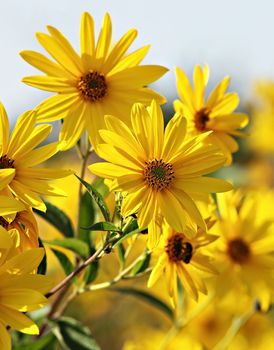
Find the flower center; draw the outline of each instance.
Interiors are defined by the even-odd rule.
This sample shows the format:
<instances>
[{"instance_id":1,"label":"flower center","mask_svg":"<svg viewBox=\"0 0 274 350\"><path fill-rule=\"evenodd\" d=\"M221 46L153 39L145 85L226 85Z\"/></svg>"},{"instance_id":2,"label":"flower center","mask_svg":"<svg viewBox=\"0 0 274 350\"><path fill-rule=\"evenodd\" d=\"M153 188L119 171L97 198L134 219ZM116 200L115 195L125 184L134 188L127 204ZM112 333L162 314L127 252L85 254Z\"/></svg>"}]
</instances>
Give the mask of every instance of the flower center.
<instances>
[{"instance_id":1,"label":"flower center","mask_svg":"<svg viewBox=\"0 0 274 350\"><path fill-rule=\"evenodd\" d=\"M205 131L206 129L206 124L209 120L208 112L207 112L205 108L204 108L199 111L196 112L194 119L194 123L197 130L201 131Z\"/></svg>"},{"instance_id":2,"label":"flower center","mask_svg":"<svg viewBox=\"0 0 274 350\"><path fill-rule=\"evenodd\" d=\"M165 250L168 256L170 261L176 263L182 261L187 264L190 263L192 257L193 249L192 245L188 242L184 242L184 235L180 233L177 233L168 239L168 242L165 248Z\"/></svg>"},{"instance_id":3,"label":"flower center","mask_svg":"<svg viewBox=\"0 0 274 350\"><path fill-rule=\"evenodd\" d=\"M250 256L250 249L246 242L239 238L237 238L228 242L228 245L227 250L228 254L233 261L240 264L246 262Z\"/></svg>"},{"instance_id":4,"label":"flower center","mask_svg":"<svg viewBox=\"0 0 274 350\"><path fill-rule=\"evenodd\" d=\"M13 168L14 168L14 160L11 159L6 155L0 157L0 169Z\"/></svg>"},{"instance_id":5,"label":"flower center","mask_svg":"<svg viewBox=\"0 0 274 350\"><path fill-rule=\"evenodd\" d=\"M174 173L172 164L166 163L161 159L160 160L154 159L154 160L147 162L145 162L146 166L143 172L144 176L145 179L149 187L151 187L153 190L160 191L169 187L171 183L174 178Z\"/></svg>"},{"instance_id":6,"label":"flower center","mask_svg":"<svg viewBox=\"0 0 274 350\"><path fill-rule=\"evenodd\" d=\"M97 73L99 72L94 71L87 74L79 79L78 85L78 89L84 98L85 99L90 101L93 102L100 100L106 95L107 91L107 87L106 80L103 74Z\"/></svg>"}]
</instances>

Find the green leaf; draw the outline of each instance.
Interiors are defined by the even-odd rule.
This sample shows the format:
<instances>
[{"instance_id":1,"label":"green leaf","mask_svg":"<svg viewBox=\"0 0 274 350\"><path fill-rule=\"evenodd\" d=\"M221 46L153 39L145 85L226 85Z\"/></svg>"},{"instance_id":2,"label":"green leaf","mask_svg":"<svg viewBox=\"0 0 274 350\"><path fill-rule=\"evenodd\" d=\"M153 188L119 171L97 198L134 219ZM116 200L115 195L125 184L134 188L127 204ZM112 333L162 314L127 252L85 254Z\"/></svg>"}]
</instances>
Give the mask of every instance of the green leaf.
<instances>
[{"instance_id":1,"label":"green leaf","mask_svg":"<svg viewBox=\"0 0 274 350\"><path fill-rule=\"evenodd\" d=\"M67 238L63 239L57 239L46 241L45 242L51 245L53 245L65 248L71 251L72 251L84 259L86 259L89 255L89 246L84 242L78 239L74 238Z\"/></svg>"},{"instance_id":2,"label":"green leaf","mask_svg":"<svg viewBox=\"0 0 274 350\"><path fill-rule=\"evenodd\" d=\"M108 186L104 183L104 179L99 177L93 182L93 186L103 197L104 198L109 194L109 190Z\"/></svg>"},{"instance_id":3,"label":"green leaf","mask_svg":"<svg viewBox=\"0 0 274 350\"><path fill-rule=\"evenodd\" d=\"M28 342L23 344L13 345L13 350L51 350L55 349L56 339L55 335L52 333L50 333L38 339L36 337L32 337L28 336Z\"/></svg>"},{"instance_id":4,"label":"green leaf","mask_svg":"<svg viewBox=\"0 0 274 350\"><path fill-rule=\"evenodd\" d=\"M147 251L146 253L145 251L143 258L139 261L137 263L133 268L131 271L130 275L133 276L137 275L137 274L142 272L146 270L149 266L151 255L151 253Z\"/></svg>"},{"instance_id":5,"label":"green leaf","mask_svg":"<svg viewBox=\"0 0 274 350\"><path fill-rule=\"evenodd\" d=\"M81 323L73 318L67 317L62 317L55 322L57 326L54 330L54 332L63 349L68 350L100 350L99 346L93 337L89 328L85 326Z\"/></svg>"},{"instance_id":6,"label":"green leaf","mask_svg":"<svg viewBox=\"0 0 274 350\"><path fill-rule=\"evenodd\" d=\"M160 299L153 295L147 292L137 289L129 287L123 287L119 288L111 288L112 291L114 291L125 294L134 296L141 299L146 302L152 305L164 313L172 320L174 320L174 314L172 309L164 302Z\"/></svg>"},{"instance_id":7,"label":"green leaf","mask_svg":"<svg viewBox=\"0 0 274 350\"><path fill-rule=\"evenodd\" d=\"M62 267L66 275L69 275L74 269L73 265L66 255L58 250L54 249L51 249L54 254L58 260Z\"/></svg>"},{"instance_id":8,"label":"green leaf","mask_svg":"<svg viewBox=\"0 0 274 350\"><path fill-rule=\"evenodd\" d=\"M117 245L117 251L120 264L120 266L122 266L123 268L125 261L125 249L122 243L121 243Z\"/></svg>"},{"instance_id":9,"label":"green leaf","mask_svg":"<svg viewBox=\"0 0 274 350\"><path fill-rule=\"evenodd\" d=\"M136 219L133 219L130 223L129 225L125 225L123 229L123 233L126 234L127 234L134 231L138 230L138 224Z\"/></svg>"},{"instance_id":10,"label":"green leaf","mask_svg":"<svg viewBox=\"0 0 274 350\"><path fill-rule=\"evenodd\" d=\"M93 231L111 231L120 232L120 231L113 223L109 222L100 222L96 223L91 226L84 228L83 226L83 229Z\"/></svg>"},{"instance_id":11,"label":"green leaf","mask_svg":"<svg viewBox=\"0 0 274 350\"><path fill-rule=\"evenodd\" d=\"M44 201L47 208L47 210L45 213L34 209L35 213L36 213L41 217L51 224L67 237L72 237L74 236L74 232L72 224L70 218L60 209L54 205L47 201Z\"/></svg>"},{"instance_id":12,"label":"green leaf","mask_svg":"<svg viewBox=\"0 0 274 350\"><path fill-rule=\"evenodd\" d=\"M103 215L105 220L109 222L110 220L110 213L108 208L105 202L103 197L96 189L96 188L88 183L87 182L76 175L75 175L79 180L85 187L90 195L95 201L99 207Z\"/></svg>"},{"instance_id":13,"label":"green leaf","mask_svg":"<svg viewBox=\"0 0 274 350\"><path fill-rule=\"evenodd\" d=\"M47 259L46 252L45 250L45 254L43 258L38 267L37 273L40 274L45 275L47 270ZM38 239L39 243L39 247L45 248L44 247L42 240L39 237Z\"/></svg>"},{"instance_id":14,"label":"green leaf","mask_svg":"<svg viewBox=\"0 0 274 350\"><path fill-rule=\"evenodd\" d=\"M96 218L95 202L94 200L87 191L82 195L81 200L80 206L79 227L80 225L79 231L79 235L80 239L84 241L89 245L91 244L90 239L90 234L84 229L82 228L90 226L95 222Z\"/></svg>"}]
</instances>

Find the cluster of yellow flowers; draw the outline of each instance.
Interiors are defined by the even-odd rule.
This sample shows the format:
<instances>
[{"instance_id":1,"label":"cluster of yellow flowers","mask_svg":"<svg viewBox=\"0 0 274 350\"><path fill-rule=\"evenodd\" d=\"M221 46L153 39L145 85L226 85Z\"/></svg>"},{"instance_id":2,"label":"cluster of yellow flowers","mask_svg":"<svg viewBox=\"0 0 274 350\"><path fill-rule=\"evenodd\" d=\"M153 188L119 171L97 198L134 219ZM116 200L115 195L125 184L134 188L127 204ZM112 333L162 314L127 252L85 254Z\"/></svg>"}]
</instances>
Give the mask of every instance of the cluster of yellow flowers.
<instances>
[{"instance_id":1,"label":"cluster of yellow flowers","mask_svg":"<svg viewBox=\"0 0 274 350\"><path fill-rule=\"evenodd\" d=\"M64 192L54 184L54 180L64 178L73 172L69 170L35 167L57 154L71 148L84 139L89 145L83 158L85 167L92 148L104 161L87 166L91 173L103 178L110 191L119 193L119 218L127 227L135 220L138 225L137 234L147 229L147 251L152 257L151 264L152 270L147 283L150 289L164 274L172 307L179 309L183 290L196 301L208 294L226 309L236 297L244 306L234 305L234 314L241 314L256 307L264 311L269 309L273 297L274 277L274 216L265 211L273 202L272 192L241 189L235 190L230 182L208 175L223 167L231 165L233 161L232 154L238 150L238 144L234 137L246 136L242 130L248 123L248 115L235 112L240 101L236 92L227 92L230 79L226 76L206 99L206 88L209 76L209 67L196 65L193 75L193 86L184 71L176 67L176 76L179 99L174 101L175 114L166 125L161 108L166 99L146 86L167 72L167 68L156 65L140 65L150 46L145 46L131 53L127 52L137 35L136 29L129 30L112 48L112 26L110 17L106 13L97 42L94 37L94 21L88 13L84 13L81 20L80 43L80 56L65 38L55 27L48 26L49 34L37 33L37 39L53 60L37 52L24 50L20 55L28 62L46 75L26 77L22 81L31 86L56 93L32 110L24 113L19 117L10 136L8 116L0 104L0 274L2 278L0 289L0 347L5 350L11 348L8 327L30 334L40 333L38 327L22 313L42 307L48 301L43 295L53 286L48 278L35 272L44 255L44 249L39 247L38 225L31 209L46 212L47 207L40 196L65 196ZM51 122L62 119L59 141L38 147L51 133L52 125L39 122ZM106 239L108 249L112 249L123 236L123 226L117 237L113 227L117 222L114 217ZM188 300L189 315L194 307ZM110 218L104 218L110 226ZM116 243L111 246L111 237Z\"/></svg>"}]
</instances>

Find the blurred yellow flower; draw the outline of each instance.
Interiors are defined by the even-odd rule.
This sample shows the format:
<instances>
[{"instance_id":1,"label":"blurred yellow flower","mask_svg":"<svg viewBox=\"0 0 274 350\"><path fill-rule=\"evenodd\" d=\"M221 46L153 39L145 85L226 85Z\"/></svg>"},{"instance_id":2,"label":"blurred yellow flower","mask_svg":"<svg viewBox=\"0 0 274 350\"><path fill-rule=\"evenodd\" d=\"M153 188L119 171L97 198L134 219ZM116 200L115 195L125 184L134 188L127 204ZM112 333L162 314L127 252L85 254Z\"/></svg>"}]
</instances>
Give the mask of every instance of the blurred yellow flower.
<instances>
[{"instance_id":1,"label":"blurred yellow flower","mask_svg":"<svg viewBox=\"0 0 274 350\"><path fill-rule=\"evenodd\" d=\"M137 31L133 29L129 30L111 50L112 26L110 16L106 13L96 45L94 35L94 25L93 18L87 13L82 14L80 42L81 46L81 55L79 56L64 36L54 27L48 26L49 34L37 33L37 40L53 58L57 63L34 51L24 51L20 54L27 62L44 72L46 76L37 76L27 77L22 80L29 85L45 90L58 93L38 106L38 121L49 121L64 119L59 138L63 141L63 149L68 149L74 145L81 136L84 130L87 129L91 142L95 147L100 139L98 133L99 129L105 128L104 114L118 114L125 122L129 122L130 108L134 102L141 102L147 104L151 99L155 99L162 103L166 102L164 98L146 86L158 79L168 70L164 67L153 65L139 65L147 53L149 46L144 47L130 54L125 54L137 35Z\"/></svg>"},{"instance_id":2,"label":"blurred yellow flower","mask_svg":"<svg viewBox=\"0 0 274 350\"><path fill-rule=\"evenodd\" d=\"M47 124L35 126L37 120L34 112L27 112L21 115L17 121L11 136L9 136L9 122L4 107L0 103L0 190L9 190L22 201L29 206L45 211L46 207L39 195L63 196L65 193L54 185L49 183L50 180L61 178L70 174L68 170L56 169L34 168L33 167L45 161L58 152L58 142L52 143L38 148L34 148L47 138L51 131L52 126Z\"/></svg>"},{"instance_id":3,"label":"blurred yellow flower","mask_svg":"<svg viewBox=\"0 0 274 350\"><path fill-rule=\"evenodd\" d=\"M13 214L19 211L24 209L24 205L19 201L15 199L12 195L7 195L3 192L4 191L0 192L0 216L3 215Z\"/></svg>"},{"instance_id":4,"label":"blurred yellow flower","mask_svg":"<svg viewBox=\"0 0 274 350\"><path fill-rule=\"evenodd\" d=\"M241 287L243 297L250 295L252 304L258 299L263 310L267 309L273 295L274 281L274 220L272 210L273 198L265 196L263 199L261 194L253 191L244 196L240 201L236 200L233 192L217 195L220 218L215 226L215 232L219 234L220 238L216 241L213 253L220 270L220 275L217 280L217 295L223 296L233 290Z\"/></svg>"},{"instance_id":5,"label":"blurred yellow flower","mask_svg":"<svg viewBox=\"0 0 274 350\"><path fill-rule=\"evenodd\" d=\"M244 134L237 130L246 126L248 122L248 115L241 113L235 113L234 111L237 107L239 103L239 96L234 92L226 93L230 80L228 76L223 79L214 90L205 102L205 89L208 81L209 73L209 69L206 64L203 70L199 65L196 65L193 76L194 86L192 87L188 78L184 72L180 68L176 68L177 87L179 96L181 100L175 100L174 105L175 111L180 113L188 119L188 132L190 136L196 135L210 130L214 131L206 141L216 144L220 147L227 158L226 165L230 165L232 161L232 154L238 150L238 144L231 135L240 136Z\"/></svg>"},{"instance_id":6,"label":"blurred yellow flower","mask_svg":"<svg viewBox=\"0 0 274 350\"><path fill-rule=\"evenodd\" d=\"M191 297L198 301L198 292L205 294L207 294L207 289L202 277L203 277L202 273L216 274L217 270L211 262L212 258L209 256L204 254L202 249L199 248L206 246L215 240L217 236L207 234L200 229L196 232L192 234L192 238L187 237L184 233L175 231L168 225L164 222L162 229L163 234L161 236L159 244L152 252L153 255L157 256L158 260L152 271L148 281L148 288L152 287L155 283L164 273L166 277L167 286L169 295L174 306L177 304L177 296L178 292L177 287L177 275L182 283L183 287ZM210 228L214 222L208 220L207 223L208 227Z\"/></svg>"},{"instance_id":7,"label":"blurred yellow flower","mask_svg":"<svg viewBox=\"0 0 274 350\"><path fill-rule=\"evenodd\" d=\"M124 191L129 192L122 204L121 212L124 217L137 212L139 227L147 227L160 213L177 232L185 232L187 225L196 229L196 224L206 230L206 225L202 216L194 201L201 194L228 190L232 187L227 181L201 176L219 168L224 164L225 158L214 145L203 145L202 140L208 136L207 133L184 142L184 136L186 132L186 118L176 115L172 118L164 131L164 120L160 105L153 101L148 109L142 104L134 104L131 115L132 128L131 129L119 119L111 116L104 117L108 130L101 130L100 134L105 143L98 146L98 154L109 163L97 163L89 166L90 171L99 176L113 180L111 189L117 191Z\"/></svg>"},{"instance_id":8,"label":"blurred yellow flower","mask_svg":"<svg viewBox=\"0 0 274 350\"><path fill-rule=\"evenodd\" d=\"M47 303L47 299L42 295L50 289L52 285L51 281L48 277L34 274L33 271L36 270L44 255L44 250L40 248L31 249L19 254L16 248L16 235L11 231L8 233L4 228L0 227L0 276L1 280L0 291L0 348L4 350L11 350L11 344L10 336L6 328L8 326L18 331L29 334L38 334L39 330L32 320L23 313L37 309L43 306Z\"/></svg>"}]
</instances>

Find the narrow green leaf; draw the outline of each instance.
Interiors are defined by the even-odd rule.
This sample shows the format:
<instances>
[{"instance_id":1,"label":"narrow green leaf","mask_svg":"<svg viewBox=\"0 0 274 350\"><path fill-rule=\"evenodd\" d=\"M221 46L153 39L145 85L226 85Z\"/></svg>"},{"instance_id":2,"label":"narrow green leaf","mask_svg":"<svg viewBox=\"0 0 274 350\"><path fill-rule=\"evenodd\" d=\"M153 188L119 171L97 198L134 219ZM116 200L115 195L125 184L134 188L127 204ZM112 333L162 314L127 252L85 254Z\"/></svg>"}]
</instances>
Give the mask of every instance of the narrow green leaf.
<instances>
[{"instance_id":1,"label":"narrow green leaf","mask_svg":"<svg viewBox=\"0 0 274 350\"><path fill-rule=\"evenodd\" d=\"M138 224L136 219L133 219L130 223L129 225L125 225L123 229L123 233L126 234L127 234L134 231L138 230Z\"/></svg>"},{"instance_id":2,"label":"narrow green leaf","mask_svg":"<svg viewBox=\"0 0 274 350\"><path fill-rule=\"evenodd\" d=\"M79 180L85 187L90 195L95 201L99 207L106 221L110 222L110 213L108 208L105 202L103 197L96 189L96 188L88 183L87 182L76 175L75 175Z\"/></svg>"},{"instance_id":3,"label":"narrow green leaf","mask_svg":"<svg viewBox=\"0 0 274 350\"><path fill-rule=\"evenodd\" d=\"M122 266L123 268L125 261L125 249L122 243L119 244L115 247L117 247L117 251L120 264L120 266Z\"/></svg>"},{"instance_id":4,"label":"narrow green leaf","mask_svg":"<svg viewBox=\"0 0 274 350\"><path fill-rule=\"evenodd\" d=\"M47 259L46 252L45 250L45 254L43 258L38 267L37 273L40 274L45 275L47 270ZM45 248L44 247L42 240L39 237L38 239L39 243L39 247Z\"/></svg>"},{"instance_id":5,"label":"narrow green leaf","mask_svg":"<svg viewBox=\"0 0 274 350\"><path fill-rule=\"evenodd\" d=\"M131 271L130 275L133 276L137 275L137 274L142 272L146 270L149 266L151 255L151 253L149 252L145 252L143 257L144 258L137 262L137 263L133 268Z\"/></svg>"},{"instance_id":6,"label":"narrow green leaf","mask_svg":"<svg viewBox=\"0 0 274 350\"><path fill-rule=\"evenodd\" d=\"M63 239L57 239L46 241L48 244L57 246L65 248L77 254L84 259L86 259L89 255L89 246L84 242L78 239L74 238L67 238Z\"/></svg>"},{"instance_id":7,"label":"narrow green leaf","mask_svg":"<svg viewBox=\"0 0 274 350\"><path fill-rule=\"evenodd\" d=\"M94 200L87 191L81 196L80 211L79 224L80 228L79 231L79 235L80 239L84 241L89 245L91 244L90 239L91 241L90 233L86 230L82 228L90 226L96 221L96 211L95 206L96 204Z\"/></svg>"},{"instance_id":8,"label":"narrow green leaf","mask_svg":"<svg viewBox=\"0 0 274 350\"><path fill-rule=\"evenodd\" d=\"M66 255L58 250L54 249L51 249L54 254L57 258L63 269L66 275L69 275L74 269L73 265Z\"/></svg>"},{"instance_id":9,"label":"narrow green leaf","mask_svg":"<svg viewBox=\"0 0 274 350\"><path fill-rule=\"evenodd\" d=\"M50 333L46 335L39 339L32 337L28 336L28 342L22 344L14 345L13 346L13 350L53 350L55 347L56 342L56 338L53 333Z\"/></svg>"},{"instance_id":10,"label":"narrow green leaf","mask_svg":"<svg viewBox=\"0 0 274 350\"><path fill-rule=\"evenodd\" d=\"M173 311L165 302L153 295L147 292L137 289L129 287L122 287L120 288L111 288L112 291L114 291L125 294L134 296L152 305L164 313L172 320L174 320L174 315Z\"/></svg>"},{"instance_id":11,"label":"narrow green leaf","mask_svg":"<svg viewBox=\"0 0 274 350\"><path fill-rule=\"evenodd\" d=\"M103 197L104 198L109 194L109 190L108 186L104 183L104 179L99 177L93 182L93 186Z\"/></svg>"},{"instance_id":12,"label":"narrow green leaf","mask_svg":"<svg viewBox=\"0 0 274 350\"><path fill-rule=\"evenodd\" d=\"M63 349L68 350L100 350L99 346L93 337L89 328L84 325L78 321L70 317L62 317L56 321L57 329L55 330L55 334Z\"/></svg>"},{"instance_id":13,"label":"narrow green leaf","mask_svg":"<svg viewBox=\"0 0 274 350\"><path fill-rule=\"evenodd\" d=\"M93 231L111 231L120 232L120 231L113 223L109 222L99 222L85 228L83 226L83 229Z\"/></svg>"},{"instance_id":14,"label":"narrow green leaf","mask_svg":"<svg viewBox=\"0 0 274 350\"><path fill-rule=\"evenodd\" d=\"M45 213L34 209L35 213L37 214L48 222L55 227L62 233L67 237L72 237L74 236L74 232L72 224L70 218L60 209L54 205L47 201L44 201L47 208L47 210Z\"/></svg>"}]
</instances>

